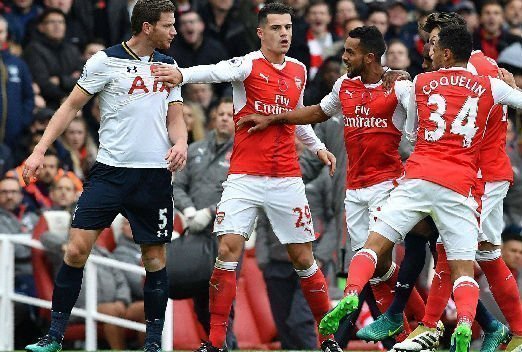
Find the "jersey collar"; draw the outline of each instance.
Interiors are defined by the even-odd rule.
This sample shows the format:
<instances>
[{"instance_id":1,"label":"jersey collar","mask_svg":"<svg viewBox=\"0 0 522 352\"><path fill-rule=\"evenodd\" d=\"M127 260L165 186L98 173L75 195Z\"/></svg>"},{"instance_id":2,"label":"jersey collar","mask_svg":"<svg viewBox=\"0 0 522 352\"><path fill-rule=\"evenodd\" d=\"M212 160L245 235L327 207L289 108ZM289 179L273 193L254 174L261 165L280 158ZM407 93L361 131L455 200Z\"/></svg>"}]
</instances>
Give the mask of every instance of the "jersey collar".
<instances>
[{"instance_id":1,"label":"jersey collar","mask_svg":"<svg viewBox=\"0 0 522 352\"><path fill-rule=\"evenodd\" d=\"M140 57L129 47L125 41L121 43L124 49L133 59L141 61ZM152 62L153 60L154 54L154 50L153 52L150 56L148 62Z\"/></svg>"}]
</instances>

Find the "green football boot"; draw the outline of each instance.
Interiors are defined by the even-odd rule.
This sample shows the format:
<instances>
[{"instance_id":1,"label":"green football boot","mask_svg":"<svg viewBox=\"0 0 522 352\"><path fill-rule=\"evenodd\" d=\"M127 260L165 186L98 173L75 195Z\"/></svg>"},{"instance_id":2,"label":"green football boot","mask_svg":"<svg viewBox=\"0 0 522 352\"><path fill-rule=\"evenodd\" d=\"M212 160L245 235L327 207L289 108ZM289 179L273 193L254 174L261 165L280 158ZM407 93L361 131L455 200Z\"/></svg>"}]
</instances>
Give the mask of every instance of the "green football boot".
<instances>
[{"instance_id":1,"label":"green football boot","mask_svg":"<svg viewBox=\"0 0 522 352\"><path fill-rule=\"evenodd\" d=\"M469 352L471 337L471 327L467 322L463 322L458 324L451 338L451 343L450 350L454 350L456 352Z\"/></svg>"},{"instance_id":2,"label":"green football boot","mask_svg":"<svg viewBox=\"0 0 522 352\"><path fill-rule=\"evenodd\" d=\"M367 341L381 341L389 337L392 337L400 333L404 330L403 319L403 314L390 314L386 312L379 316L375 321L361 329L357 332L356 336L360 339Z\"/></svg>"},{"instance_id":3,"label":"green football boot","mask_svg":"<svg viewBox=\"0 0 522 352\"><path fill-rule=\"evenodd\" d=\"M46 335L41 338L34 344L27 345L25 348L26 351L35 352L57 352L61 351L62 347L61 343L59 342L49 335Z\"/></svg>"},{"instance_id":4,"label":"green football boot","mask_svg":"<svg viewBox=\"0 0 522 352\"><path fill-rule=\"evenodd\" d=\"M491 332L484 333L484 337L480 352L493 352L497 350L500 345L509 341L510 335L509 329L505 325L498 321L493 322L496 326L495 330Z\"/></svg>"},{"instance_id":5,"label":"green football boot","mask_svg":"<svg viewBox=\"0 0 522 352\"><path fill-rule=\"evenodd\" d=\"M333 309L324 316L319 325L319 333L322 335L329 335L335 333L338 329L340 320L344 318L348 314L354 312L358 307L359 301L358 296L353 294L349 294L342 299Z\"/></svg>"}]
</instances>

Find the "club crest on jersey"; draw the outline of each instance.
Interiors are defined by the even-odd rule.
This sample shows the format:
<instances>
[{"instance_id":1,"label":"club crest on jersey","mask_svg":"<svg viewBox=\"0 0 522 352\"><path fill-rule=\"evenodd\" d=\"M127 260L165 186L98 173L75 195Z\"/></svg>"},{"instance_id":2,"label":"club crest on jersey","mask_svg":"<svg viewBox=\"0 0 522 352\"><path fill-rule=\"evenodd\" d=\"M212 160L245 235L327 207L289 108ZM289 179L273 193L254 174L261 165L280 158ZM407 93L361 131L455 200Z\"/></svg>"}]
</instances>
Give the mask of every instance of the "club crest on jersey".
<instances>
[{"instance_id":1,"label":"club crest on jersey","mask_svg":"<svg viewBox=\"0 0 522 352\"><path fill-rule=\"evenodd\" d=\"M285 80L280 78L278 81L278 88L281 92L285 93L287 91L289 87L286 81Z\"/></svg>"},{"instance_id":2,"label":"club crest on jersey","mask_svg":"<svg viewBox=\"0 0 522 352\"><path fill-rule=\"evenodd\" d=\"M294 79L296 86L299 90L302 88L302 81L299 77L295 77Z\"/></svg>"},{"instance_id":3,"label":"club crest on jersey","mask_svg":"<svg viewBox=\"0 0 522 352\"><path fill-rule=\"evenodd\" d=\"M131 66L127 66L127 73L137 73L137 67L135 66L129 67Z\"/></svg>"},{"instance_id":4,"label":"club crest on jersey","mask_svg":"<svg viewBox=\"0 0 522 352\"><path fill-rule=\"evenodd\" d=\"M216 220L217 224L221 224L223 221L225 217L225 212L219 211L217 211L216 214Z\"/></svg>"}]
</instances>

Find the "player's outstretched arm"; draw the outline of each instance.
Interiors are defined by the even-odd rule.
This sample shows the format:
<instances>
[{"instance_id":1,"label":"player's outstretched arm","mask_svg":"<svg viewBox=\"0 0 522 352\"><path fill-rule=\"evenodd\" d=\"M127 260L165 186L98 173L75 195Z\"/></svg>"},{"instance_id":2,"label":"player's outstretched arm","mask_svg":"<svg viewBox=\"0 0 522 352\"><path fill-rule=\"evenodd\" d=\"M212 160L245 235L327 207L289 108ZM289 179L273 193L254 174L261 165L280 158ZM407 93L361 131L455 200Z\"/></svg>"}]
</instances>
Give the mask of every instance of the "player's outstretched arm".
<instances>
[{"instance_id":1,"label":"player's outstretched arm","mask_svg":"<svg viewBox=\"0 0 522 352\"><path fill-rule=\"evenodd\" d=\"M28 185L32 177L37 177L42 166L45 152L64 131L80 109L89 101L92 96L88 95L77 86L76 85L68 97L55 113L49 122L40 141L34 148L32 153L27 159L24 164L23 174L22 175L25 183Z\"/></svg>"},{"instance_id":2,"label":"player's outstretched arm","mask_svg":"<svg viewBox=\"0 0 522 352\"><path fill-rule=\"evenodd\" d=\"M266 129L269 125L278 124L286 124L303 125L322 122L327 120L329 117L322 109L319 105L313 105L311 106L305 107L277 115L272 115L268 116L264 115L254 114L242 117L236 124L238 128L249 127L248 132L252 133Z\"/></svg>"},{"instance_id":3,"label":"player's outstretched arm","mask_svg":"<svg viewBox=\"0 0 522 352\"><path fill-rule=\"evenodd\" d=\"M504 81L497 78L490 78L491 83L491 87L493 95L494 101L497 104L507 105L514 108L518 109L522 109L522 91L518 89L515 83L514 78L507 70L499 69L499 75L502 75Z\"/></svg>"},{"instance_id":4,"label":"player's outstretched arm","mask_svg":"<svg viewBox=\"0 0 522 352\"><path fill-rule=\"evenodd\" d=\"M165 157L168 165L168 170L172 172L181 170L185 167L187 156L187 150L188 146L187 141L188 138L186 125L183 116L183 105L180 101L179 103L170 103L167 114L167 127L169 138L173 146L168 151Z\"/></svg>"}]
</instances>

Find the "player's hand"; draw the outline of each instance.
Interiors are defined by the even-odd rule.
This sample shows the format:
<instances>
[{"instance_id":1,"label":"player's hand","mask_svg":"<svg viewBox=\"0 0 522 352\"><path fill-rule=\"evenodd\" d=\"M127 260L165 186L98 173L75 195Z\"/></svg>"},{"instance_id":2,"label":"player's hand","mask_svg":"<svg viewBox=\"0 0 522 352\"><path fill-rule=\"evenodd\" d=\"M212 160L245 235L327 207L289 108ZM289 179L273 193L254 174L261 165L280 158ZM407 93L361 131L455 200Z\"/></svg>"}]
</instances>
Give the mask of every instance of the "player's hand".
<instances>
[{"instance_id":1,"label":"player's hand","mask_svg":"<svg viewBox=\"0 0 522 352\"><path fill-rule=\"evenodd\" d=\"M44 152L35 149L31 155L25 161L23 166L22 177L26 185L29 185L31 181L38 177L39 174L44 162Z\"/></svg>"},{"instance_id":2,"label":"player's hand","mask_svg":"<svg viewBox=\"0 0 522 352\"><path fill-rule=\"evenodd\" d=\"M180 84L183 80L183 76L178 68L171 65L151 65L151 74L155 77L155 81L164 82L169 88L174 87Z\"/></svg>"},{"instance_id":3,"label":"player's hand","mask_svg":"<svg viewBox=\"0 0 522 352\"><path fill-rule=\"evenodd\" d=\"M212 220L212 216L211 212L209 208L202 208L204 209L197 210L193 216L189 218L188 217L187 223L190 231L193 232L197 232L201 231L207 227L211 221Z\"/></svg>"},{"instance_id":4,"label":"player's hand","mask_svg":"<svg viewBox=\"0 0 522 352\"><path fill-rule=\"evenodd\" d=\"M169 149L165 157L168 165L167 168L169 171L173 172L182 170L185 166L187 157L187 153L188 145L184 142L178 142L173 146Z\"/></svg>"},{"instance_id":5,"label":"player's hand","mask_svg":"<svg viewBox=\"0 0 522 352\"><path fill-rule=\"evenodd\" d=\"M236 124L238 130L244 127L253 126L248 129L248 133L253 133L264 130L269 126L271 121L271 117L263 115L256 114L252 114L247 116L241 117Z\"/></svg>"},{"instance_id":6,"label":"player's hand","mask_svg":"<svg viewBox=\"0 0 522 352\"><path fill-rule=\"evenodd\" d=\"M322 150L317 151L317 155L320 160L326 165L329 166L330 171L329 172L330 176L333 176L335 172L336 168L336 158L332 153L325 149L320 149Z\"/></svg>"},{"instance_id":7,"label":"player's hand","mask_svg":"<svg viewBox=\"0 0 522 352\"><path fill-rule=\"evenodd\" d=\"M499 68L498 73L498 78L502 80L513 88L517 89L517 87L515 79L513 74L507 70L503 68Z\"/></svg>"},{"instance_id":8,"label":"player's hand","mask_svg":"<svg viewBox=\"0 0 522 352\"><path fill-rule=\"evenodd\" d=\"M388 70L383 74L382 78L383 84L383 88L387 91L392 89L394 84L396 81L405 80L411 80L411 76L410 75L407 71L399 70Z\"/></svg>"}]
</instances>

